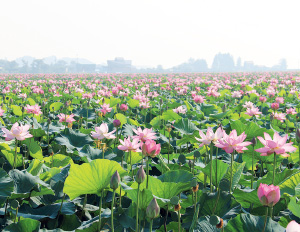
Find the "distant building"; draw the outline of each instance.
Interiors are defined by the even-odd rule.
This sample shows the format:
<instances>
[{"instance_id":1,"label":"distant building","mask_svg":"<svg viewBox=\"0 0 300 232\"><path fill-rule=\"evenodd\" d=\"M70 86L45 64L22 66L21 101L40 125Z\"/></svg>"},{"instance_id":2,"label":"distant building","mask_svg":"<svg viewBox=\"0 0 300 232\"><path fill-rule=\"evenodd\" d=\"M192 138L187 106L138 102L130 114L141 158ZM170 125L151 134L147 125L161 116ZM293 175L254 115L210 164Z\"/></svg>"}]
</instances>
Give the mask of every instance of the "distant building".
<instances>
[{"instance_id":1,"label":"distant building","mask_svg":"<svg viewBox=\"0 0 300 232\"><path fill-rule=\"evenodd\" d=\"M76 72L85 73L94 73L96 69L96 64L81 64L77 63L76 66Z\"/></svg>"},{"instance_id":2,"label":"distant building","mask_svg":"<svg viewBox=\"0 0 300 232\"><path fill-rule=\"evenodd\" d=\"M125 60L125 59L121 57L117 57L113 60L107 60L107 72L110 73L128 73L132 72L133 67L132 66L132 61L130 60Z\"/></svg>"}]
</instances>

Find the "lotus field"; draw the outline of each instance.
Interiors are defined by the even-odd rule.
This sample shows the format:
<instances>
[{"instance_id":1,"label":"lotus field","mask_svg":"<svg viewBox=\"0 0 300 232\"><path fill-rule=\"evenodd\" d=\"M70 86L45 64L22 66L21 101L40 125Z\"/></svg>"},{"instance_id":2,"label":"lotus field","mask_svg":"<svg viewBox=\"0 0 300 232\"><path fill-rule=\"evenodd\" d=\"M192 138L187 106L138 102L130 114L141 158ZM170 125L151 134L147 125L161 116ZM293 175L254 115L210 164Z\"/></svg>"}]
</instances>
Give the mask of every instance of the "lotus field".
<instances>
[{"instance_id":1,"label":"lotus field","mask_svg":"<svg viewBox=\"0 0 300 232\"><path fill-rule=\"evenodd\" d=\"M231 232L256 231L289 232L300 231L300 128L300 73L292 72L271 73L167 74L34 74L0 74L1 103L0 112L1 137L0 146L0 231L21 232L42 231L57 232L70 231L83 232L106 231L200 231L210 232L221 231Z\"/></svg>"}]
</instances>

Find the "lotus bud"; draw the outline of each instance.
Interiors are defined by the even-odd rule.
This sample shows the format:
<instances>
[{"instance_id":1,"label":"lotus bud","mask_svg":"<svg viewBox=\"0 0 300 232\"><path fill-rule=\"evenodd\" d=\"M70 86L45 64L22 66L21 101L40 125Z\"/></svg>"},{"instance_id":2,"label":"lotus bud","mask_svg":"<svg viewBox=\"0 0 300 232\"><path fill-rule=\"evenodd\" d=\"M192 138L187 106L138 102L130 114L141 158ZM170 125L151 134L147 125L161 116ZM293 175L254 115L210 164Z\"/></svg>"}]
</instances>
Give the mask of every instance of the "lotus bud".
<instances>
[{"instance_id":1,"label":"lotus bud","mask_svg":"<svg viewBox=\"0 0 300 232\"><path fill-rule=\"evenodd\" d=\"M167 123L169 124L166 124L166 128L169 133L171 133L169 132L173 129L172 128L171 124Z\"/></svg>"},{"instance_id":2,"label":"lotus bud","mask_svg":"<svg viewBox=\"0 0 300 232\"><path fill-rule=\"evenodd\" d=\"M51 123L51 119L49 117L47 121L48 123L49 125Z\"/></svg>"},{"instance_id":3,"label":"lotus bud","mask_svg":"<svg viewBox=\"0 0 300 232\"><path fill-rule=\"evenodd\" d=\"M296 131L296 140L299 144L300 140L300 131L299 127Z\"/></svg>"},{"instance_id":4,"label":"lotus bud","mask_svg":"<svg viewBox=\"0 0 300 232\"><path fill-rule=\"evenodd\" d=\"M146 210L146 215L149 219L153 219L159 216L160 210L160 208L155 198L153 198L149 204Z\"/></svg>"},{"instance_id":5,"label":"lotus bud","mask_svg":"<svg viewBox=\"0 0 300 232\"><path fill-rule=\"evenodd\" d=\"M254 136L251 141L251 142L253 146L254 147L257 143L256 138Z\"/></svg>"},{"instance_id":6,"label":"lotus bud","mask_svg":"<svg viewBox=\"0 0 300 232\"><path fill-rule=\"evenodd\" d=\"M259 187L257 192L258 196L259 199L262 204L262 205L271 207L275 205L280 199L280 190L279 186L270 185L264 184L261 183Z\"/></svg>"},{"instance_id":7,"label":"lotus bud","mask_svg":"<svg viewBox=\"0 0 300 232\"><path fill-rule=\"evenodd\" d=\"M222 107L222 112L224 113L226 111L226 107L225 103Z\"/></svg>"},{"instance_id":8,"label":"lotus bud","mask_svg":"<svg viewBox=\"0 0 300 232\"><path fill-rule=\"evenodd\" d=\"M163 99L161 97L160 99L160 105L164 104L163 103Z\"/></svg>"},{"instance_id":9,"label":"lotus bud","mask_svg":"<svg viewBox=\"0 0 300 232\"><path fill-rule=\"evenodd\" d=\"M270 117L270 121L271 121L275 118L274 117L271 113Z\"/></svg>"},{"instance_id":10,"label":"lotus bud","mask_svg":"<svg viewBox=\"0 0 300 232\"><path fill-rule=\"evenodd\" d=\"M144 170L142 165L141 165L136 174L136 182L139 184L143 183L146 177L146 174Z\"/></svg>"},{"instance_id":11,"label":"lotus bud","mask_svg":"<svg viewBox=\"0 0 300 232\"><path fill-rule=\"evenodd\" d=\"M104 104L105 103L105 99L103 97L102 99L102 103Z\"/></svg>"},{"instance_id":12,"label":"lotus bud","mask_svg":"<svg viewBox=\"0 0 300 232\"><path fill-rule=\"evenodd\" d=\"M113 121L114 128L115 127L119 127L121 124L120 120L116 119Z\"/></svg>"},{"instance_id":13,"label":"lotus bud","mask_svg":"<svg viewBox=\"0 0 300 232\"><path fill-rule=\"evenodd\" d=\"M120 177L118 171L116 171L112 176L110 181L110 185L111 189L115 190L119 187L120 181Z\"/></svg>"}]
</instances>

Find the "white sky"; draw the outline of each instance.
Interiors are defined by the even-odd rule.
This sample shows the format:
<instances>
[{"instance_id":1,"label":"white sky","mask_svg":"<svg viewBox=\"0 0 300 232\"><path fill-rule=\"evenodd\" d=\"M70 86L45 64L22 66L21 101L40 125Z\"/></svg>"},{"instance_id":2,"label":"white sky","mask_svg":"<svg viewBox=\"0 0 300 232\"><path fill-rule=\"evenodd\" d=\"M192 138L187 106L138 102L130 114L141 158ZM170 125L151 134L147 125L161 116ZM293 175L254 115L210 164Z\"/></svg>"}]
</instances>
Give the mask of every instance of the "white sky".
<instances>
[{"instance_id":1,"label":"white sky","mask_svg":"<svg viewBox=\"0 0 300 232\"><path fill-rule=\"evenodd\" d=\"M243 61L251 60L258 64L270 66L278 63L279 59L287 58L288 68L299 68L300 62L300 0L189 0L67 0L0 0L0 58L6 58L10 60L26 55L41 58L52 55L59 57L76 57L85 58L97 63L103 63L115 57L122 57L133 60L133 65L147 65L154 66L161 64L166 68L185 62L191 57L196 58L205 58L210 68L215 53L221 52L230 52L236 60L239 55Z\"/></svg>"}]
</instances>

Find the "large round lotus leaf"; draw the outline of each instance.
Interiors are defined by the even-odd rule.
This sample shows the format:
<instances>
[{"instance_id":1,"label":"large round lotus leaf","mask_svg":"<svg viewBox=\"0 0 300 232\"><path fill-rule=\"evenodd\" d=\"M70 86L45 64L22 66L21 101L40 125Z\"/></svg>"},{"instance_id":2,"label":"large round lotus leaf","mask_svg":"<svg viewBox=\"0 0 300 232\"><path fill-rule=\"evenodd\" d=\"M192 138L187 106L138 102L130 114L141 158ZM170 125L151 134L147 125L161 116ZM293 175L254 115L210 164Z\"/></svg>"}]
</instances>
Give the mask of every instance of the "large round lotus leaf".
<instances>
[{"instance_id":1,"label":"large round lotus leaf","mask_svg":"<svg viewBox=\"0 0 300 232\"><path fill-rule=\"evenodd\" d=\"M108 187L111 177L117 170L121 176L123 174L126 172L120 165L120 164L114 161L103 159L97 159L89 163L85 163L81 165L73 164L70 169L69 175L66 179L65 184L63 191L65 193L69 196L71 200L81 195L86 194L100 194L102 190Z\"/></svg>"}]
</instances>

